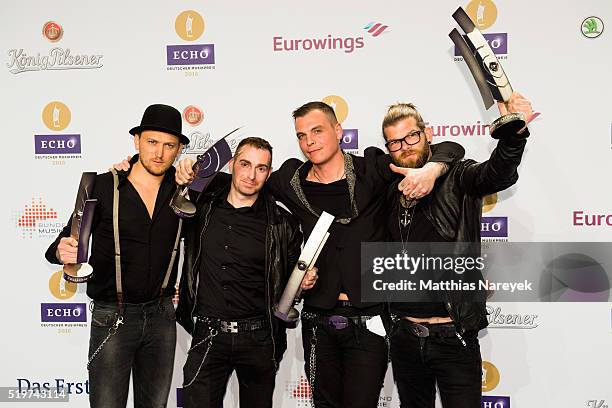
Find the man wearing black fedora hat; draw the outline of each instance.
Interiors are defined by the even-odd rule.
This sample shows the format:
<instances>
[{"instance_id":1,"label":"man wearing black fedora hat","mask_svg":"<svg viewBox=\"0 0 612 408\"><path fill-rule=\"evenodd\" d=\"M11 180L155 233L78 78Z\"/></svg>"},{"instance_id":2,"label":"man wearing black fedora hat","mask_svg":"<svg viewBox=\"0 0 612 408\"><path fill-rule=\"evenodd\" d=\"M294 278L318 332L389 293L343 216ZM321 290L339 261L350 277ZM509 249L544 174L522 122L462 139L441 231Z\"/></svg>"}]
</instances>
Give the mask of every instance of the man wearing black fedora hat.
<instances>
[{"instance_id":1,"label":"man wearing black fedora hat","mask_svg":"<svg viewBox=\"0 0 612 408\"><path fill-rule=\"evenodd\" d=\"M177 273L176 255L182 224L168 204L175 190L173 163L189 139L182 134L182 121L180 112L170 106L158 104L149 106L145 111L140 125L131 129L137 154L131 160L132 167L126 172L111 171L97 176L92 197L98 200L92 228L92 249L89 263L93 266L93 275L87 284L87 295L93 299L92 319L88 361L91 407L126 407L130 377L133 373L134 406L161 407L166 406L172 378L176 338L175 312L172 302ZM53 263L64 264L76 263L77 241L70 236L70 221L46 252L46 259Z\"/></svg>"}]
</instances>

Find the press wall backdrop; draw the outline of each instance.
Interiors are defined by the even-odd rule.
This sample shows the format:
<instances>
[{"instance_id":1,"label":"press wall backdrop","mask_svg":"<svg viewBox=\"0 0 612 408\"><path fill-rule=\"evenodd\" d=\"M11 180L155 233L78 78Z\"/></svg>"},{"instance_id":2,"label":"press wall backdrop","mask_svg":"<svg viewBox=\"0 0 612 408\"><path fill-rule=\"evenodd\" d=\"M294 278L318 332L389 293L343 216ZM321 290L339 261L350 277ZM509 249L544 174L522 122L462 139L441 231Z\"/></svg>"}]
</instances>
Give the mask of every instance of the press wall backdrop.
<instances>
[{"instance_id":1,"label":"press wall backdrop","mask_svg":"<svg viewBox=\"0 0 612 408\"><path fill-rule=\"evenodd\" d=\"M482 220L483 240L526 242L565 241L610 241L612 226L612 205L609 176L612 172L612 119L610 74L612 70L612 3L604 0L528 1L524 0L422 1L123 1L97 2L57 0L0 3L0 130L3 137L4 180L0 202L4 268L3 277L0 387L60 387L70 395L69 407L88 407L87 356L90 316L85 288L62 281L60 267L46 263L43 252L65 224L71 212L81 171L103 172L135 150L128 130L139 123L145 107L153 103L171 104L184 113L184 131L192 141L183 154L199 154L229 130L244 124L246 133L267 138L274 147L274 164L277 168L287 157L301 157L293 129L291 110L310 100L323 100L333 105L345 130L344 149L359 154L370 145L382 146L380 124L387 106L398 101L415 102L434 132L434 142L452 140L466 147L467 157L485 161L495 145L486 126L499 115L494 107L486 112L465 63L457 55L447 33L456 26L450 14L462 5L486 35L516 90L524 94L542 114L533 124L517 185L486 200ZM483 407L605 407L612 402L612 314L610 302L581 303L490 303L490 326L480 334L483 360ZM277 407L310 407L310 393L304 373L300 329L288 332L289 346L278 374L274 400ZM174 379L168 407L181 406L182 369L191 338L179 327ZM400 406L389 368L379 407ZM238 383L232 378L223 406L238 406Z\"/></svg>"}]
</instances>

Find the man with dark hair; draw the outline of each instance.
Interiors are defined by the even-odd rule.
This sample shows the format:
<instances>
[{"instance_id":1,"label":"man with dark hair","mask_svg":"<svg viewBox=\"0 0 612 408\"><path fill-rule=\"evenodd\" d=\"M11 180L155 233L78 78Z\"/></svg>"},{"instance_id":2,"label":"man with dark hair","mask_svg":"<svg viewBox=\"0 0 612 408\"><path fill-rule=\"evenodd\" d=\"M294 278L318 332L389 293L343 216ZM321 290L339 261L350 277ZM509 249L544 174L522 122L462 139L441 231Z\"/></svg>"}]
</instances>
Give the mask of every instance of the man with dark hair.
<instances>
[{"instance_id":1,"label":"man with dark hair","mask_svg":"<svg viewBox=\"0 0 612 408\"><path fill-rule=\"evenodd\" d=\"M231 178L220 172L207 190L196 199L197 215L186 225L185 244L185 258L181 280L177 320L194 338L184 368L184 407L221 407L230 375L235 369L239 383L240 405L244 407L271 407L278 365L286 348L285 324L273 316L272 308L278 302L300 252L302 237L297 221L285 210L276 205L274 197L262 187L272 172L272 148L268 142L260 138L250 137L241 141L234 157L229 163ZM316 269L308 272L302 282L302 289L310 289L316 280ZM178 167L185 171L192 168L193 161L185 158Z\"/></svg>"},{"instance_id":2,"label":"man with dark hair","mask_svg":"<svg viewBox=\"0 0 612 408\"><path fill-rule=\"evenodd\" d=\"M96 176L92 197L98 200L92 227L93 236L90 263L94 272L87 284L87 294L93 301L89 356L90 406L95 407L126 407L130 376L133 371L134 406L166 407L172 379L176 338L175 314L172 300L177 273L175 255L181 230L179 220L168 205L175 189L173 163L189 139L181 133L181 113L168 105L151 105L146 109L140 125L130 130L138 153L131 161L131 170L126 173L106 173ZM70 236L72 219L45 253L50 263L71 264L76 263L77 241Z\"/></svg>"},{"instance_id":3,"label":"man with dark hair","mask_svg":"<svg viewBox=\"0 0 612 408\"><path fill-rule=\"evenodd\" d=\"M302 337L304 349L305 368L313 393L314 404L318 407L376 407L387 367L388 352L382 321L384 314L384 304L365 302L361 297L360 274L360 258L361 242L386 241L384 196L387 186L397 175L390 169L390 158L377 148L367 148L363 157L344 153L339 145L343 132L332 108L323 102L314 101L306 104L293 111L296 134L301 151L308 160L288 159L269 181L270 188L300 221L305 235L309 236L321 212L325 211L335 216L335 221L330 229L330 236L316 264L321 274L316 286L305 294L302 315ZM407 193L423 194L430 188L436 177L443 173L445 165L431 162L424 169L408 174L401 182L401 190ZM462 157L463 149L457 144L437 145L435 161L451 161ZM403 169L395 169L399 172L409 173Z\"/></svg>"},{"instance_id":4,"label":"man with dark hair","mask_svg":"<svg viewBox=\"0 0 612 408\"><path fill-rule=\"evenodd\" d=\"M394 376L402 408L417 408L434 407L437 384L444 407L459 408L476 408L481 406L481 358L478 337L479 330L487 326L485 302L466 299L460 293L448 292L446 301L430 302L392 303L391 308L394 325L391 337L391 356ZM529 133L525 128L523 133L517 134L505 131L487 162L478 163L473 160L464 160L452 166L446 174L438 179L431 194L423 198L410 193L408 198L398 193L395 183L388 190L390 211L387 221L392 240L398 242L480 242L480 219L483 196L503 190L513 185L518 179L517 172ZM397 166L419 168L431 159L430 145L432 134L414 105L401 103L390 106L383 121L382 132L391 156ZM506 106L499 103L500 113L521 112L527 120L532 116L531 103L515 92Z\"/></svg>"},{"instance_id":5,"label":"man with dark hair","mask_svg":"<svg viewBox=\"0 0 612 408\"><path fill-rule=\"evenodd\" d=\"M306 293L302 317L302 334L305 356L305 367L312 389L315 406L376 407L387 366L388 353L381 321L385 305L362 302L361 298L359 254L361 242L383 241L387 238L384 209L384 191L395 175L390 168L390 158L377 148L367 148L364 157L343 153L339 145L343 132L332 108L322 102L310 102L295 110L294 115L296 133L301 150L308 160L288 159L270 178L267 185L274 194L299 220L304 234L308 237L323 210L334 215L335 221L330 229L331 234L317 261L321 282ZM404 169L395 169L406 174L400 185L402 192L422 194L430 190L436 177L443 173L445 165L431 162L425 168L409 172ZM451 161L463 157L463 149L458 145L448 143L435 149L433 161ZM177 172L177 182L184 184L193 178L191 167L181 162Z\"/></svg>"}]
</instances>

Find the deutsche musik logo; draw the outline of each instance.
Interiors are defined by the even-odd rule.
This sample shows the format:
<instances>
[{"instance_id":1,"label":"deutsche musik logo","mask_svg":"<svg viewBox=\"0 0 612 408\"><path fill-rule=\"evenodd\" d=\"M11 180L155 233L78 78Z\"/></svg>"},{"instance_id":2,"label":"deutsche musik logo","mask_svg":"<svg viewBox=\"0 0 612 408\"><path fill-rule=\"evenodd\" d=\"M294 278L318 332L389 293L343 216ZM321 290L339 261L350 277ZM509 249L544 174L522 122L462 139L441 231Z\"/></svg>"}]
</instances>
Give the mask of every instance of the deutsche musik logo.
<instances>
[{"instance_id":1,"label":"deutsche musik logo","mask_svg":"<svg viewBox=\"0 0 612 408\"><path fill-rule=\"evenodd\" d=\"M55 237L63 228L63 223L57 221L58 217L57 211L49 207L44 203L42 198L32 198L31 203L24 205L23 210L15 214L15 227L21 234L22 238L33 238L35 234L37 238L48 238Z\"/></svg>"}]
</instances>

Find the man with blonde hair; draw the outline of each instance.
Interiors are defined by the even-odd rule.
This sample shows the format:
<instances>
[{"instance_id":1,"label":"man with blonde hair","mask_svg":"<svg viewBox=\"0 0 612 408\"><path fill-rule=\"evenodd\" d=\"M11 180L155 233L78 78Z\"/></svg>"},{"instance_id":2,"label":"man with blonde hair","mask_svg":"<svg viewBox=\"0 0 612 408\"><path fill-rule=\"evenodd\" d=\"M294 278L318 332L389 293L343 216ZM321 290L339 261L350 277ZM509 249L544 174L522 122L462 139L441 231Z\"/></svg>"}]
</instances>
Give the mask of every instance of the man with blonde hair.
<instances>
[{"instance_id":1,"label":"man with blonde hair","mask_svg":"<svg viewBox=\"0 0 612 408\"><path fill-rule=\"evenodd\" d=\"M444 408L477 408L481 406L481 358L477 332L488 325L484 297L468 300L450 291L445 301L392 303L390 307L394 324L391 337L391 352L392 366L402 408L434 408L437 383ZM525 129L521 134L503 130L496 147L488 160L481 163L471 160L463 160L451 166L447 173L438 179L432 192L424 198L412 193L407 196L400 195L394 183L389 186L387 223L393 242L480 242L480 219L483 196L511 187L518 179L517 169L521 161L529 131ZM390 107L382 122L382 132L386 146L395 164L402 167L421 168L432 158L431 147L432 133L413 104L399 103ZM514 93L507 104L499 104L500 113L521 112L528 120L532 114L531 103L518 93Z\"/></svg>"},{"instance_id":2,"label":"man with blonde hair","mask_svg":"<svg viewBox=\"0 0 612 408\"><path fill-rule=\"evenodd\" d=\"M117 408L126 407L131 375L133 379L134 406L161 407L166 406L172 380L176 340L175 312L172 302L178 267L176 253L181 232L181 223L168 204L175 190L173 163L189 140L182 132L181 113L170 105L154 104L145 109L140 125L130 129L138 154L131 159L131 169L126 172L108 172L96 176L92 197L98 200L92 227L92 247L90 261L94 273L87 284L87 294L93 301L88 363L91 407ZM70 235L72 218L46 252L46 259L51 263L72 264L76 263L77 241Z\"/></svg>"}]
</instances>

